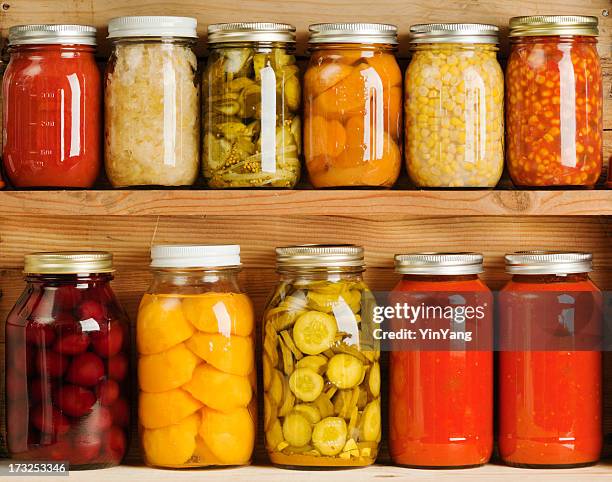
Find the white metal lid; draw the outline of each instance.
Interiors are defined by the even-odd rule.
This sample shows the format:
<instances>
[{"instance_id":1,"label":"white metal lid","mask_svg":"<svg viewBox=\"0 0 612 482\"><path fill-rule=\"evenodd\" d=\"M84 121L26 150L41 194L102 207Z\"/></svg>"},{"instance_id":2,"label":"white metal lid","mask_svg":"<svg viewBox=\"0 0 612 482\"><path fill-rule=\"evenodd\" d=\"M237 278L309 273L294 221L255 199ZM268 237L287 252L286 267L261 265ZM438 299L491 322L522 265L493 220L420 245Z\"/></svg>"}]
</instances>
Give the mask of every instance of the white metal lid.
<instances>
[{"instance_id":1,"label":"white metal lid","mask_svg":"<svg viewBox=\"0 0 612 482\"><path fill-rule=\"evenodd\" d=\"M197 38L197 19L189 17L163 16L128 16L111 19L108 26L109 33L107 38L112 39L128 37L167 37L190 38Z\"/></svg>"},{"instance_id":2,"label":"white metal lid","mask_svg":"<svg viewBox=\"0 0 612 482\"><path fill-rule=\"evenodd\" d=\"M566 275L564 274L587 273L592 271L592 254L581 252L545 251L522 251L505 255L506 267L506 271L511 274L524 274L528 275L549 274Z\"/></svg>"},{"instance_id":3,"label":"white metal lid","mask_svg":"<svg viewBox=\"0 0 612 482\"><path fill-rule=\"evenodd\" d=\"M8 37L9 45L47 45L51 44L76 45L89 45L94 46L97 44L96 37L96 27L85 25L61 24L35 24L33 25L22 25L14 26L9 29Z\"/></svg>"},{"instance_id":4,"label":"white metal lid","mask_svg":"<svg viewBox=\"0 0 612 482\"><path fill-rule=\"evenodd\" d=\"M395 271L402 274L429 275L461 275L478 274L483 272L483 255L479 253L465 252L449 253L423 252L419 253L399 254L395 256Z\"/></svg>"},{"instance_id":5,"label":"white metal lid","mask_svg":"<svg viewBox=\"0 0 612 482\"><path fill-rule=\"evenodd\" d=\"M203 268L226 267L236 267L240 266L240 245L156 245L151 248L151 268Z\"/></svg>"},{"instance_id":6,"label":"white metal lid","mask_svg":"<svg viewBox=\"0 0 612 482\"><path fill-rule=\"evenodd\" d=\"M430 24L418 24L410 27L410 44L435 43L444 43L495 44L499 43L499 29L496 25L469 23L434 23Z\"/></svg>"},{"instance_id":7,"label":"white metal lid","mask_svg":"<svg viewBox=\"0 0 612 482\"><path fill-rule=\"evenodd\" d=\"M208 43L213 44L237 42L268 42L295 43L296 39L296 28L289 24L265 22L237 22L235 23L229 23L213 24L208 26Z\"/></svg>"},{"instance_id":8,"label":"white metal lid","mask_svg":"<svg viewBox=\"0 0 612 482\"><path fill-rule=\"evenodd\" d=\"M352 43L375 44L385 44L398 45L397 28L395 25L374 23L320 23L309 25L310 38L309 41L311 44L332 43Z\"/></svg>"}]
</instances>

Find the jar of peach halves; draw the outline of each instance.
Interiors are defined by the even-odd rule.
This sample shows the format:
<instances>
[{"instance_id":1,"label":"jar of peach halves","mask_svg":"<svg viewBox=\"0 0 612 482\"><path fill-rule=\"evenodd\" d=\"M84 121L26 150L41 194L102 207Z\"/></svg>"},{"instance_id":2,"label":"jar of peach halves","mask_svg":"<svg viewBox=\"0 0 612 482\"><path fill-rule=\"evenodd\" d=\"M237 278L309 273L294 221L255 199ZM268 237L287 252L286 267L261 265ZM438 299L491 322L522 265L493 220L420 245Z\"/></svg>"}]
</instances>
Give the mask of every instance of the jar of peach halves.
<instances>
[{"instance_id":1,"label":"jar of peach halves","mask_svg":"<svg viewBox=\"0 0 612 482\"><path fill-rule=\"evenodd\" d=\"M176 468L242 465L250 463L254 443L256 420L254 345L253 333L254 323L252 303L239 287L237 277L240 267L240 247L235 245L212 246L168 245L153 247L151 253L154 278L152 285L141 301L137 324L139 400L139 426L145 462L150 466Z\"/></svg>"}]
</instances>

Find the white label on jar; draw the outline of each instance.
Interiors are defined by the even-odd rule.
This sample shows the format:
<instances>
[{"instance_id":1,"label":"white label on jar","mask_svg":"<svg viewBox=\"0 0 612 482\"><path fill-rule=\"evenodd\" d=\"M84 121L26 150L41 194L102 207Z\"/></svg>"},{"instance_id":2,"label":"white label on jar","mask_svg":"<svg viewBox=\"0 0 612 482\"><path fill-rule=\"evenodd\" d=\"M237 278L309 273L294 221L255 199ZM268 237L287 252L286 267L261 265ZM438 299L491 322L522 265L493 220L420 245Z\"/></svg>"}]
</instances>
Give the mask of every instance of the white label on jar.
<instances>
[{"instance_id":1,"label":"white label on jar","mask_svg":"<svg viewBox=\"0 0 612 482\"><path fill-rule=\"evenodd\" d=\"M382 159L384 155L384 95L382 82L379 75L376 70L370 67L361 71L361 75L364 80L366 91L365 106L364 104L363 144L365 147L363 158L364 161Z\"/></svg>"},{"instance_id":2,"label":"white label on jar","mask_svg":"<svg viewBox=\"0 0 612 482\"><path fill-rule=\"evenodd\" d=\"M70 153L70 157L79 156L81 153L81 139L80 135L81 123L81 88L77 74L72 74L67 76L71 92L71 115L70 113L71 124ZM63 157L63 142L62 144L62 159ZM64 114L62 110L62 118ZM63 136L63 129L62 131L62 138Z\"/></svg>"},{"instance_id":3,"label":"white label on jar","mask_svg":"<svg viewBox=\"0 0 612 482\"><path fill-rule=\"evenodd\" d=\"M176 104L177 101L176 96L177 85L176 78L176 73L172 57L174 53L172 44L163 44L162 48L164 51L163 61L163 140L162 138L164 154L163 159L164 165L171 166L176 166L176 129L177 125Z\"/></svg>"},{"instance_id":4,"label":"white label on jar","mask_svg":"<svg viewBox=\"0 0 612 482\"><path fill-rule=\"evenodd\" d=\"M213 307L213 311L215 315L217 322L218 332L225 337L229 337L231 334L231 325L232 323L231 318L225 305L223 302L219 301Z\"/></svg>"},{"instance_id":5,"label":"white label on jar","mask_svg":"<svg viewBox=\"0 0 612 482\"><path fill-rule=\"evenodd\" d=\"M564 54L558 65L559 69L560 93L560 134L561 156L561 164L566 167L575 168L577 164L576 141L576 82L574 68L571 56L572 45L560 43L557 48Z\"/></svg>"},{"instance_id":6,"label":"white label on jar","mask_svg":"<svg viewBox=\"0 0 612 482\"><path fill-rule=\"evenodd\" d=\"M268 173L276 173L276 76L273 68L269 65L260 70L261 88L261 171Z\"/></svg>"}]
</instances>

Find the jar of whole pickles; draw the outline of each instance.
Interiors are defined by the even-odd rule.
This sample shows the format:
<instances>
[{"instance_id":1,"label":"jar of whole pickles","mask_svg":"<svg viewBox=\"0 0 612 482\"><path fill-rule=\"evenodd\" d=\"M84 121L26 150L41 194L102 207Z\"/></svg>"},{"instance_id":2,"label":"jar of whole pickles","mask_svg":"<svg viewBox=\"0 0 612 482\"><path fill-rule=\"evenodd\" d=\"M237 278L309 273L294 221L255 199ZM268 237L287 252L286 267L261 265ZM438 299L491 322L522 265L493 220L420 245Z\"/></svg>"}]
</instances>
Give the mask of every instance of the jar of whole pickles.
<instances>
[{"instance_id":1,"label":"jar of whole pickles","mask_svg":"<svg viewBox=\"0 0 612 482\"><path fill-rule=\"evenodd\" d=\"M396 182L401 168L402 78L400 69L394 55L397 44L397 29L394 25L361 23L332 23L310 25L310 49L312 54L304 80L304 123L304 140L306 164L311 183L316 187L390 187Z\"/></svg>"},{"instance_id":2,"label":"jar of whole pickles","mask_svg":"<svg viewBox=\"0 0 612 482\"><path fill-rule=\"evenodd\" d=\"M512 18L510 22L511 51L506 72L507 100L508 169L515 185L528 187L561 186L592 187L600 177L603 160L603 94L601 65L597 50L598 18L585 16L533 16Z\"/></svg>"},{"instance_id":3,"label":"jar of whole pickles","mask_svg":"<svg viewBox=\"0 0 612 482\"><path fill-rule=\"evenodd\" d=\"M208 26L209 57L202 79L203 99L203 174L209 186L215 188L271 187L292 188L298 183L301 167L301 122L300 118L301 90L299 71L293 51L295 43L295 27L286 24L272 23L245 22L213 25Z\"/></svg>"},{"instance_id":4,"label":"jar of whole pickles","mask_svg":"<svg viewBox=\"0 0 612 482\"><path fill-rule=\"evenodd\" d=\"M58 252L29 254L25 258L26 288L7 318L6 329L6 410L8 450L13 459L28 461L69 461L71 469L93 469L119 465L126 451L129 431L129 323L110 286L113 276L112 254L104 252Z\"/></svg>"},{"instance_id":5,"label":"jar of whole pickles","mask_svg":"<svg viewBox=\"0 0 612 482\"><path fill-rule=\"evenodd\" d=\"M145 16L112 18L108 26L109 38L113 43L113 51L106 68L105 79L105 164L107 176L114 187L146 185L173 186L193 185L199 172L200 127L199 90L196 55L192 49L197 39L196 19L185 17Z\"/></svg>"},{"instance_id":6,"label":"jar of whole pickles","mask_svg":"<svg viewBox=\"0 0 612 482\"><path fill-rule=\"evenodd\" d=\"M240 247L232 245L213 246L163 245L152 247L151 254L154 277L152 285L141 301L138 313L137 332L139 398L139 427L144 460L147 465L169 468L183 468L244 465L250 463L255 438L256 416L256 376L254 360L254 319L252 303L240 288L237 278L240 268Z\"/></svg>"},{"instance_id":7,"label":"jar of whole pickles","mask_svg":"<svg viewBox=\"0 0 612 482\"><path fill-rule=\"evenodd\" d=\"M266 446L272 464L286 467L353 467L370 465L375 461L381 436L381 421L379 348L372 336L373 328L372 315L376 300L361 278L364 267L363 248L350 245L305 245L277 248L277 267L281 279L265 310L263 332L264 424Z\"/></svg>"},{"instance_id":8,"label":"jar of whole pickles","mask_svg":"<svg viewBox=\"0 0 612 482\"><path fill-rule=\"evenodd\" d=\"M406 160L409 176L417 187L443 188L478 187L494 187L501 177L504 164L504 120L503 116L504 88L503 72L497 60L498 27L492 25L470 24L424 24L411 27L412 60L406 72L405 85Z\"/></svg>"}]
</instances>

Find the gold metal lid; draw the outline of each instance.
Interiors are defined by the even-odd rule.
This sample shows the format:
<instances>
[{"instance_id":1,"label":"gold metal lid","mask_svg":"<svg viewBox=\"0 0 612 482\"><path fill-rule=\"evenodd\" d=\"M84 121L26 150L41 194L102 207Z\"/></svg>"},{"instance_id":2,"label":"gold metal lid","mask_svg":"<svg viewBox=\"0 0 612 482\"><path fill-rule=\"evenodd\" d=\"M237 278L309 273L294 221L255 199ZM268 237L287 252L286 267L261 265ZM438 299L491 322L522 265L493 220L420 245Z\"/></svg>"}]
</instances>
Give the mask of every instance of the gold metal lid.
<instances>
[{"instance_id":1,"label":"gold metal lid","mask_svg":"<svg viewBox=\"0 0 612 482\"><path fill-rule=\"evenodd\" d=\"M94 273L109 273L114 271L113 266L113 256L110 252L96 251L68 251L64 252L46 252L32 253L25 256L24 274L71 274Z\"/></svg>"},{"instance_id":2,"label":"gold metal lid","mask_svg":"<svg viewBox=\"0 0 612 482\"><path fill-rule=\"evenodd\" d=\"M309 25L310 38L309 40L310 44L333 43L352 43L375 44L385 44L398 45L397 28L395 25L374 23L320 23Z\"/></svg>"},{"instance_id":3,"label":"gold metal lid","mask_svg":"<svg viewBox=\"0 0 612 482\"><path fill-rule=\"evenodd\" d=\"M533 36L579 35L584 36L598 36L598 17L590 16L573 15L569 16L553 15L540 15L538 16L526 16L514 17L510 19L510 37Z\"/></svg>"},{"instance_id":4,"label":"gold metal lid","mask_svg":"<svg viewBox=\"0 0 612 482\"><path fill-rule=\"evenodd\" d=\"M208 26L208 43L213 44L239 42L266 42L295 43L296 39L296 28L290 24L266 22L237 22L235 23L229 23L213 24Z\"/></svg>"},{"instance_id":5,"label":"gold metal lid","mask_svg":"<svg viewBox=\"0 0 612 482\"><path fill-rule=\"evenodd\" d=\"M428 275L463 275L478 274L483 272L483 255L479 253L466 252L450 253L425 252L419 253L399 254L395 256L395 271L401 274Z\"/></svg>"},{"instance_id":6,"label":"gold metal lid","mask_svg":"<svg viewBox=\"0 0 612 482\"><path fill-rule=\"evenodd\" d=\"M580 273L587 273L592 271L592 254L581 252L545 251L521 251L505 255L506 268L506 272L513 274L523 274L528 275L551 274L562 275Z\"/></svg>"},{"instance_id":7,"label":"gold metal lid","mask_svg":"<svg viewBox=\"0 0 612 482\"><path fill-rule=\"evenodd\" d=\"M435 23L431 24L418 24L410 27L410 44L441 43L491 44L499 44L499 29L496 25L469 23Z\"/></svg>"},{"instance_id":8,"label":"gold metal lid","mask_svg":"<svg viewBox=\"0 0 612 482\"><path fill-rule=\"evenodd\" d=\"M344 245L322 245L313 244L311 245L302 245L282 247L276 248L277 262L277 267L279 271L294 270L314 270L319 269L323 270L353 268L363 270L365 266L363 247L348 244Z\"/></svg>"}]
</instances>

